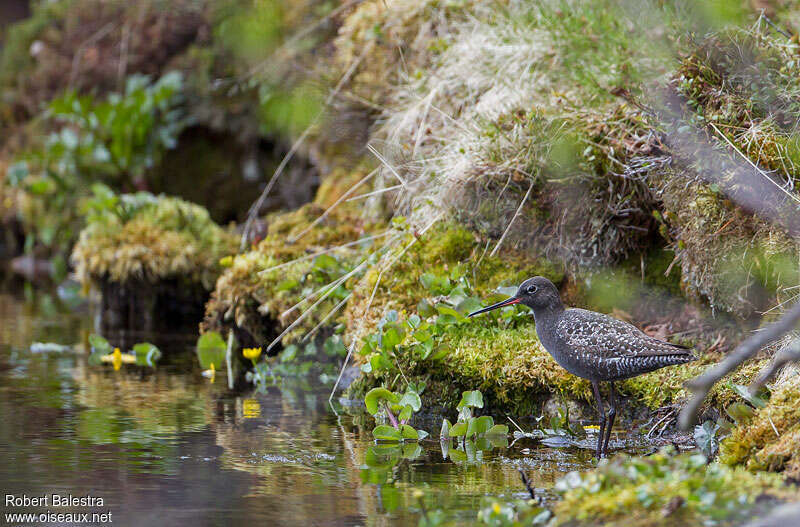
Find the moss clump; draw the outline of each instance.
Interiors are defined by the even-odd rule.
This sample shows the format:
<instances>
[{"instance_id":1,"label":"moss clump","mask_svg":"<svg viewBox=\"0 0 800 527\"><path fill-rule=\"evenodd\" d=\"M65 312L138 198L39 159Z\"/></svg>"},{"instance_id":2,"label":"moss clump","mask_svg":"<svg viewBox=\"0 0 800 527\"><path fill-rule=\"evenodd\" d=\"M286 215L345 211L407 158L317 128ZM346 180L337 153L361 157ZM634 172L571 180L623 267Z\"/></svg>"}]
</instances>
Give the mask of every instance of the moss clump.
<instances>
[{"instance_id":1,"label":"moss clump","mask_svg":"<svg viewBox=\"0 0 800 527\"><path fill-rule=\"evenodd\" d=\"M800 479L800 404L800 384L795 376L773 393L766 407L759 410L748 424L736 427L728 438L722 441L720 448L720 461L730 465L742 465L751 470L783 471L786 475L794 479Z\"/></svg>"},{"instance_id":2,"label":"moss clump","mask_svg":"<svg viewBox=\"0 0 800 527\"><path fill-rule=\"evenodd\" d=\"M72 255L78 277L84 283L100 280L121 283L138 280L154 284L171 278L201 284L209 291L221 270L219 259L236 251L236 236L212 222L205 208L180 199L141 192L136 194L116 196L107 193L92 202L87 226L81 233Z\"/></svg>"},{"instance_id":3,"label":"moss clump","mask_svg":"<svg viewBox=\"0 0 800 527\"><path fill-rule=\"evenodd\" d=\"M295 305L304 298L352 270L368 252L373 243L365 242L363 246L355 245L314 258L308 256L357 240L386 228L383 223L362 218L357 210L340 207L331 210L322 221L312 227L312 223L321 218L326 211L315 204L308 204L293 212L272 214L265 219L266 236L248 252L234 257L230 266L220 278L207 306L203 329L220 331L234 326L246 332L246 338L261 344L277 328L286 327L293 323L312 302L282 317L282 313ZM287 341L312 328L337 304L347 296L346 283L342 283L293 333L286 336ZM287 264L272 271L262 272L283 264Z\"/></svg>"},{"instance_id":4,"label":"moss clump","mask_svg":"<svg viewBox=\"0 0 800 527\"><path fill-rule=\"evenodd\" d=\"M500 286L516 286L527 278L537 275L545 276L558 285L564 280L564 271L551 261L525 252L508 249L502 250L498 256L488 256L488 242L463 226L450 222L444 222L435 226L417 240L395 264L381 275L378 268L372 267L353 288L353 299L349 302L346 313L348 331L353 337L359 340L374 329L385 312L391 309L399 311L415 309L419 301L430 295L419 279L426 273L442 276L467 276L476 296L486 297ZM401 246L407 246L413 239L410 235Z\"/></svg>"},{"instance_id":5,"label":"moss clump","mask_svg":"<svg viewBox=\"0 0 800 527\"><path fill-rule=\"evenodd\" d=\"M575 472L569 474L557 483L555 488L562 498L554 507L555 525L598 525L635 527L654 526L679 526L709 522L717 524L744 518L757 499L766 496L778 498L787 492L781 488L780 478L765 474L754 475L742 469L731 468L717 463L708 464L702 455L673 455L667 450L648 457L638 458L619 456L611 460L603 460L596 469L582 474Z\"/></svg>"}]
</instances>

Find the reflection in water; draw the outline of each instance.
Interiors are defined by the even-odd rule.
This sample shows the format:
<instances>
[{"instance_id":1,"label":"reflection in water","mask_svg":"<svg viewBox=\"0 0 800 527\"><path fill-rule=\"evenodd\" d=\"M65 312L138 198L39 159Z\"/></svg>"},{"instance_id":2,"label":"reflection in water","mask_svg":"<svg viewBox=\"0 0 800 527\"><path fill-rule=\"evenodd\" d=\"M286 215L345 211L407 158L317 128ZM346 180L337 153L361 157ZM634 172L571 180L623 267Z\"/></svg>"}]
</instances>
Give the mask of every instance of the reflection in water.
<instances>
[{"instance_id":1,"label":"reflection in water","mask_svg":"<svg viewBox=\"0 0 800 527\"><path fill-rule=\"evenodd\" d=\"M399 446L374 445L369 432L359 430L348 415L336 415L327 404L328 386L319 386L316 379L290 380L261 394L230 395L219 378L214 385L201 376L198 366L170 364L155 370L87 366L85 355L77 352L32 353L29 348L33 341L50 341L65 344L82 343L91 327L89 316L66 313L52 297L29 294L27 299L0 294L0 460L0 477L6 493L33 495L47 493L100 496L122 525L404 525L417 523L413 490L423 489L434 507L446 508L454 519L473 523L483 495L489 494L518 499L527 496L516 468L524 467L539 490L551 487L555 478L568 471L586 467L585 457L573 451L533 448L533 443L518 443L512 448L493 444L440 445L438 440Z\"/></svg>"}]
</instances>

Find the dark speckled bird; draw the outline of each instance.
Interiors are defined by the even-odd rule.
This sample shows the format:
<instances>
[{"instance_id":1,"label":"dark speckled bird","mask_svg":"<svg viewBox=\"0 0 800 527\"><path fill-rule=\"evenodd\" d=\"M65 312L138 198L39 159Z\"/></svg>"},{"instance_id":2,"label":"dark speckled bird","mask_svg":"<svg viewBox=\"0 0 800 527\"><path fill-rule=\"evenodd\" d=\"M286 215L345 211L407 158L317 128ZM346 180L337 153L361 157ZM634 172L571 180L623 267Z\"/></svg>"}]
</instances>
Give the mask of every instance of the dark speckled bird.
<instances>
[{"instance_id":1,"label":"dark speckled bird","mask_svg":"<svg viewBox=\"0 0 800 527\"><path fill-rule=\"evenodd\" d=\"M546 278L539 276L528 279L522 283L513 297L469 314L470 317L492 310L519 303L526 305L533 310L537 334L543 346L563 368L575 375L591 381L600 417L600 427L596 450L597 458L606 455L611 432L616 414L616 396L614 382L646 373L668 366L686 363L696 359L689 348L656 339L647 335L632 325L604 314L577 308L565 308L554 284ZM601 396L599 382L608 382L610 387L608 411L603 410L605 405Z\"/></svg>"}]
</instances>

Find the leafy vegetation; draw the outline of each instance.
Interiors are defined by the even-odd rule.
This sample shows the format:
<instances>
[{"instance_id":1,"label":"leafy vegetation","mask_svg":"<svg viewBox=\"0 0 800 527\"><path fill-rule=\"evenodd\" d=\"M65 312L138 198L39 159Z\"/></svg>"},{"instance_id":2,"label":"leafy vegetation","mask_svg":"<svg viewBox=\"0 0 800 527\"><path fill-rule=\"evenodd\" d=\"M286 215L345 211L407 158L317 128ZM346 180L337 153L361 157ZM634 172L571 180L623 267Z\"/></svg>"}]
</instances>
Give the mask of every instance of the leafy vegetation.
<instances>
[{"instance_id":1,"label":"leafy vegetation","mask_svg":"<svg viewBox=\"0 0 800 527\"><path fill-rule=\"evenodd\" d=\"M91 348L89 358L89 363L95 365L103 363L111 363L115 370L119 370L123 364L133 364L139 366L155 367L157 363L162 356L162 353L158 347L148 342L136 343L129 352L123 353L116 347L112 348L111 344L102 336L95 334L91 334L88 338L89 344Z\"/></svg>"},{"instance_id":2,"label":"leafy vegetation","mask_svg":"<svg viewBox=\"0 0 800 527\"><path fill-rule=\"evenodd\" d=\"M146 172L157 165L165 150L173 148L185 122L178 106L183 77L177 73L170 73L153 82L141 75L128 78L124 94L113 94L101 102L93 97L70 92L52 101L44 115L47 127L55 129L21 155L9 169L6 182L22 191L24 198L21 211L24 219L30 226L27 248L39 244L63 251L73 243L81 223L78 213L90 187L101 183L129 191L147 186Z\"/></svg>"}]
</instances>

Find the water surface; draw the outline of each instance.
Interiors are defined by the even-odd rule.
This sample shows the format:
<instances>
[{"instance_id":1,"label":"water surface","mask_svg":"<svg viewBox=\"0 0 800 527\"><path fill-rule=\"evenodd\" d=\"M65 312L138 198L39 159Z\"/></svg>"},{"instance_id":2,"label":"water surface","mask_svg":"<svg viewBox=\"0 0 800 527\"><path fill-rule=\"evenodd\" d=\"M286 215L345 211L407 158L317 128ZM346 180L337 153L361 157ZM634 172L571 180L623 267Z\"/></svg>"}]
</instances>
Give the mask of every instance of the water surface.
<instances>
[{"instance_id":1,"label":"water surface","mask_svg":"<svg viewBox=\"0 0 800 527\"><path fill-rule=\"evenodd\" d=\"M444 456L438 440L398 448L375 446L368 431L359 429L345 406L328 404L329 388L313 376L287 380L263 393L230 394L221 375L212 383L202 376L186 343L164 351L172 358L155 370L125 367L120 372L106 366L90 366L81 352L35 353L29 348L34 341L82 346L93 325L89 314L80 308L71 311L62 305L56 294L29 289L0 296L0 476L4 494L93 496L103 498L103 507L59 508L57 512L112 512L115 525L416 525L419 515L414 489L424 490L428 506L446 508L456 524L473 524L482 497L488 494L510 499L526 497L517 468L525 469L544 498L555 480L567 471L589 467L589 450L537 448L531 441L471 454L469 461L454 462ZM4 512L45 512L49 507L4 508Z\"/></svg>"}]
</instances>

